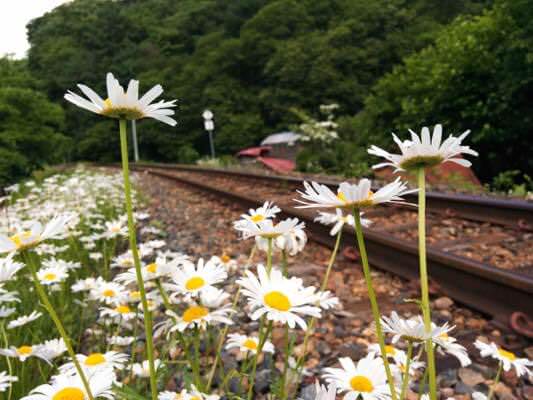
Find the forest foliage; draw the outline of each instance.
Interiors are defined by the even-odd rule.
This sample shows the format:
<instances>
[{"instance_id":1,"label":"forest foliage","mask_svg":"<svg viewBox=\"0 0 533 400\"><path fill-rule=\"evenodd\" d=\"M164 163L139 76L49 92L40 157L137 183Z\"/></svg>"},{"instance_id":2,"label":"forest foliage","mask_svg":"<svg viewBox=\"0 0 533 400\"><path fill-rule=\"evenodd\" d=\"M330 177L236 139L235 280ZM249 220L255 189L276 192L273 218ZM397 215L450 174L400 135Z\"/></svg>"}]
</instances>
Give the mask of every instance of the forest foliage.
<instances>
[{"instance_id":1,"label":"forest foliage","mask_svg":"<svg viewBox=\"0 0 533 400\"><path fill-rule=\"evenodd\" d=\"M472 145L482 153L475 172L486 181L503 170L531 170L532 162L524 149L529 146L532 73L532 0L282 0L119 0L75 0L53 10L27 25L31 47L26 61L2 60L1 69L12 68L18 73L0 77L0 151L8 151L12 166L6 170L4 156L0 162L0 180L44 162L79 159L108 161L118 159L114 122L96 118L89 113L80 113L63 100L64 91L81 81L103 93L105 72L110 71L124 81L133 77L141 80L141 91L162 82L167 98L178 98L178 127L172 128L144 120L138 126L142 159L170 162L191 162L208 152L207 134L203 131L202 110L208 106L215 113L217 154L231 154L247 146L256 145L264 136L302 123L291 109L298 109L316 117L319 104L336 103L339 139L319 153L308 148L300 165L313 165L315 169L350 175L360 174L373 160L365 153L369 143L386 144L392 131L403 135L410 129L442 122L449 133L472 129ZM36 145L28 152L22 138L32 131ZM18 104L27 109L20 119L9 110Z\"/></svg>"}]
</instances>

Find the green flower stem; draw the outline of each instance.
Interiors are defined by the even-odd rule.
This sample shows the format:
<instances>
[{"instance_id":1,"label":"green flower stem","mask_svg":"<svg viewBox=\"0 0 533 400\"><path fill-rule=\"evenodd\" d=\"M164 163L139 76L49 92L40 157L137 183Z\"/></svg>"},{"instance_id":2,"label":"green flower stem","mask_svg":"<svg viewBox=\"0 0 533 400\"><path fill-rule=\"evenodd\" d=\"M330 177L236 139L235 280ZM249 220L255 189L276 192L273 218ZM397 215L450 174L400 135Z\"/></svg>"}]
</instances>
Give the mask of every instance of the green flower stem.
<instances>
[{"instance_id":1,"label":"green flower stem","mask_svg":"<svg viewBox=\"0 0 533 400\"><path fill-rule=\"evenodd\" d=\"M397 396L395 388L394 381L389 362L387 358L384 337L381 324L381 317L378 304L372 282L372 280L364 238L362 228L360 213L358 209L354 209L355 231L363 269L364 276L366 284L376 329L376 333L380 349L391 394L392 400L396 400Z\"/></svg>"},{"instance_id":2,"label":"green flower stem","mask_svg":"<svg viewBox=\"0 0 533 400\"><path fill-rule=\"evenodd\" d=\"M133 210L131 192L131 186L129 176L128 149L127 140L126 123L126 119L120 119L119 123L120 133L121 153L126 207L128 222L129 241L134 261L137 283L139 288L144 316L144 324L146 340L146 349L149 365L151 394L152 400L157 400L158 395L156 371L155 369L153 343L152 318L149 308L143 279L141 269L141 265L137 247L136 232L133 217Z\"/></svg>"},{"instance_id":3,"label":"green flower stem","mask_svg":"<svg viewBox=\"0 0 533 400\"><path fill-rule=\"evenodd\" d=\"M200 353L199 349L200 345L200 329L196 326L194 330L193 340L193 344L194 354L192 358L193 360L192 366L194 375L195 385L199 391L203 391L200 373Z\"/></svg>"},{"instance_id":4,"label":"green flower stem","mask_svg":"<svg viewBox=\"0 0 533 400\"><path fill-rule=\"evenodd\" d=\"M288 393L286 393L285 388L287 384L287 375L289 364L290 351L290 347L289 328L286 324L285 329L284 338L286 346L285 347L283 375L282 373L281 395L280 393L281 400L286 400Z\"/></svg>"},{"instance_id":5,"label":"green flower stem","mask_svg":"<svg viewBox=\"0 0 533 400\"><path fill-rule=\"evenodd\" d=\"M267 273L270 277L270 273L272 268L272 261L273 243L273 239L274 238L270 237L266 240L268 240L267 262Z\"/></svg>"},{"instance_id":6,"label":"green flower stem","mask_svg":"<svg viewBox=\"0 0 533 400\"><path fill-rule=\"evenodd\" d=\"M155 281L161 296L163 300L163 302L165 306L168 310L172 310L172 305L168 296L168 295L163 287L161 282L159 278L158 277Z\"/></svg>"},{"instance_id":7,"label":"green flower stem","mask_svg":"<svg viewBox=\"0 0 533 400\"><path fill-rule=\"evenodd\" d=\"M4 343L4 347L7 348L9 347L9 342L5 329L5 323L3 322L1 323L0 324L0 329ZM5 356L7 367L8 365L8 372L10 376L13 376L13 370L10 358L11 357ZM11 400L12 394L12 385L9 385L8 394L8 400Z\"/></svg>"},{"instance_id":8,"label":"green flower stem","mask_svg":"<svg viewBox=\"0 0 533 400\"><path fill-rule=\"evenodd\" d=\"M252 371L250 377L248 393L247 400L252 400L253 395L253 391L257 366L258 358L261 353L265 343L269 336L272 330L273 322L269 320L266 330L264 334L262 332L261 325L259 330L260 334L259 337L259 341L256 353L253 359ZM264 322L264 316L261 321Z\"/></svg>"},{"instance_id":9,"label":"green flower stem","mask_svg":"<svg viewBox=\"0 0 533 400\"><path fill-rule=\"evenodd\" d=\"M421 304L425 328L425 332L428 333L431 331L431 318L429 300L428 275L427 270L426 243L426 232L425 213L426 205L425 170L423 167L418 169L417 174L419 191L418 196L418 228L419 250L419 267L420 271L421 299ZM428 339L425 344L428 366L429 394L431 400L437 400L436 379L436 373L434 351L432 340Z\"/></svg>"},{"instance_id":10,"label":"green flower stem","mask_svg":"<svg viewBox=\"0 0 533 400\"><path fill-rule=\"evenodd\" d=\"M65 344L67 351L73 362L78 373L89 398L89 400L94 400L90 387L89 382L87 379L72 347L70 339L64 327L38 278L35 264L30 253L27 251L23 251L23 256L29 269L37 292L45 309L46 309L53 321L59 333Z\"/></svg>"},{"instance_id":11,"label":"green flower stem","mask_svg":"<svg viewBox=\"0 0 533 400\"><path fill-rule=\"evenodd\" d=\"M308 342L313 329L316 322L316 318L312 317L308 326L308 329L306 330L303 342L303 351L301 355L298 359L296 364L297 372L297 377L296 382L299 382L303 369L303 365L305 357L307 353L308 347ZM320 290L322 291L326 290L329 279L330 274L337 255L341 240L342 234L342 229L340 229L336 237L336 241L327 266L326 272L323 279Z\"/></svg>"},{"instance_id":12,"label":"green flower stem","mask_svg":"<svg viewBox=\"0 0 533 400\"><path fill-rule=\"evenodd\" d=\"M492 397L496 386L498 383L499 382L503 366L503 362L499 362L498 370L493 383L490 388L489 392L487 396L487 400L491 400Z\"/></svg>"},{"instance_id":13,"label":"green flower stem","mask_svg":"<svg viewBox=\"0 0 533 400\"><path fill-rule=\"evenodd\" d=\"M408 341L407 357L405 366L405 370L402 385L400 396L400 400L404 399L408 386L409 379L410 375L410 365L413 353L413 343L412 341Z\"/></svg>"},{"instance_id":14,"label":"green flower stem","mask_svg":"<svg viewBox=\"0 0 533 400\"><path fill-rule=\"evenodd\" d=\"M223 329L220 335L220 339L216 350L215 359L209 375L206 387L206 393L210 390L217 366L221 357L222 347L226 339L229 328L227 324ZM258 246L254 245L251 251L244 269L246 270L248 269L254 257L257 247ZM232 305L232 309L235 310L240 296L240 286L239 286L235 295Z\"/></svg>"}]
</instances>

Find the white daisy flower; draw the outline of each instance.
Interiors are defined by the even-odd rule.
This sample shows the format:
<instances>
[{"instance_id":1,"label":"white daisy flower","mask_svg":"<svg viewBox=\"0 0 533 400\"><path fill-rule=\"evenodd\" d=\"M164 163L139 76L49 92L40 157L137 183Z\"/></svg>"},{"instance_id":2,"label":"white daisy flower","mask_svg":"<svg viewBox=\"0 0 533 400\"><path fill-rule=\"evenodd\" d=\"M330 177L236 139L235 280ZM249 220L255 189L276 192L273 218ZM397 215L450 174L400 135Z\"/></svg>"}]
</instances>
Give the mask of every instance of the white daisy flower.
<instances>
[{"instance_id":1,"label":"white daisy flower","mask_svg":"<svg viewBox=\"0 0 533 400\"><path fill-rule=\"evenodd\" d=\"M248 214L242 214L241 219L234 222L235 229L240 230L238 227L243 224L247 224L247 221L254 223L259 223L267 219L272 219L282 210L271 202L266 201L262 206L256 209L249 209Z\"/></svg>"},{"instance_id":2,"label":"white daisy flower","mask_svg":"<svg viewBox=\"0 0 533 400\"><path fill-rule=\"evenodd\" d=\"M165 288L171 292L170 298L175 302L180 295L192 296L196 296L208 290L212 289L215 285L224 281L227 277L227 271L222 265L209 261L205 262L201 257L196 266L190 262L183 263L182 267L174 270L171 276L171 283L165 284Z\"/></svg>"},{"instance_id":3,"label":"white daisy flower","mask_svg":"<svg viewBox=\"0 0 533 400\"><path fill-rule=\"evenodd\" d=\"M101 280L103 281L98 281L96 287L90 290L89 298L92 300L96 300L105 303L105 304L118 305L125 303L127 299L127 292L124 286L114 282L108 282Z\"/></svg>"},{"instance_id":4,"label":"white daisy flower","mask_svg":"<svg viewBox=\"0 0 533 400\"><path fill-rule=\"evenodd\" d=\"M32 345L23 345L19 347L10 346L9 348L4 348L0 349L0 355L13 358L18 358L22 363L30 357L36 357L41 359L49 363L49 359L45 356L47 355L42 351L42 348L38 345L30 346Z\"/></svg>"},{"instance_id":5,"label":"white daisy flower","mask_svg":"<svg viewBox=\"0 0 533 400\"><path fill-rule=\"evenodd\" d=\"M423 319L421 315L408 319L402 319L394 310L389 317L383 316L381 321L384 332L393 334L392 343L396 343L400 338L408 341L412 341L415 344L422 342L428 339L433 339L449 332L453 328L446 324L442 326L434 326L429 333L426 333Z\"/></svg>"},{"instance_id":6,"label":"white daisy flower","mask_svg":"<svg viewBox=\"0 0 533 400\"><path fill-rule=\"evenodd\" d=\"M210 260L209 261L213 263L222 265L229 271L234 271L238 269L238 265L237 261L233 259L228 255L224 252L220 257L216 256L212 256Z\"/></svg>"},{"instance_id":7,"label":"white daisy flower","mask_svg":"<svg viewBox=\"0 0 533 400\"><path fill-rule=\"evenodd\" d=\"M10 253L6 258L0 258L0 282L7 282L12 280L15 276L18 271L25 266L21 263L13 261L14 253Z\"/></svg>"},{"instance_id":8,"label":"white daisy flower","mask_svg":"<svg viewBox=\"0 0 533 400\"><path fill-rule=\"evenodd\" d=\"M458 343L455 338L450 336L446 333L443 333L433 338L433 343L441 354L444 353L450 354L458 359L462 367L465 367L471 364L471 361L468 355L466 348Z\"/></svg>"},{"instance_id":9,"label":"white daisy flower","mask_svg":"<svg viewBox=\"0 0 533 400\"><path fill-rule=\"evenodd\" d=\"M10 321L7 326L7 329L13 329L27 324L37 319L42 316L42 312L33 311L31 314L22 316Z\"/></svg>"},{"instance_id":10,"label":"white daisy flower","mask_svg":"<svg viewBox=\"0 0 533 400\"><path fill-rule=\"evenodd\" d=\"M247 353L256 354L258 349L259 344L259 340L257 337L238 334L229 334L227 344L224 348L229 349L238 348L241 353ZM263 345L262 352L267 352L274 353L274 347L272 343L267 340Z\"/></svg>"},{"instance_id":11,"label":"white daisy flower","mask_svg":"<svg viewBox=\"0 0 533 400\"><path fill-rule=\"evenodd\" d=\"M177 330L181 332L185 331L187 328L198 327L203 330L209 325L214 325L223 324L230 325L234 322L228 317L235 312L229 303L223 304L229 298L229 294L219 289L211 288L213 289L201 292L198 304L194 303L189 305L180 316L170 310L165 313L173 319L165 321L163 329L170 327L169 332L173 332Z\"/></svg>"},{"instance_id":12,"label":"white daisy flower","mask_svg":"<svg viewBox=\"0 0 533 400\"><path fill-rule=\"evenodd\" d=\"M134 260L132 255L130 251L126 253L122 254L114 258L112 263L111 264L112 267L125 268L130 268L134 267Z\"/></svg>"},{"instance_id":13,"label":"white daisy flower","mask_svg":"<svg viewBox=\"0 0 533 400\"><path fill-rule=\"evenodd\" d=\"M20 300L18 297L18 292L16 291L8 291L2 287L3 283L0 283L0 303L16 302L20 302Z\"/></svg>"},{"instance_id":14,"label":"white daisy flower","mask_svg":"<svg viewBox=\"0 0 533 400\"><path fill-rule=\"evenodd\" d=\"M355 227L355 219L351 213L344 214L341 208L336 208L335 213L323 212L319 212L319 215L313 221L318 222L324 225L333 225L333 226L330 232L330 236L335 236L343 227L345 224L352 227ZM371 222L369 219L361 218L361 222L362 226L366 227L370 226ZM365 214L361 212L360 215Z\"/></svg>"},{"instance_id":15,"label":"white daisy flower","mask_svg":"<svg viewBox=\"0 0 533 400\"><path fill-rule=\"evenodd\" d=\"M13 382L17 382L18 380L17 376L12 376L8 375L6 371L1 371L0 374L0 392L4 392L10 387Z\"/></svg>"},{"instance_id":16,"label":"white daisy flower","mask_svg":"<svg viewBox=\"0 0 533 400\"><path fill-rule=\"evenodd\" d=\"M128 235L128 228L125 222L126 222L124 218L119 218L119 219L107 222L105 222L105 230L102 236L107 239L111 239L116 238L120 236L125 237Z\"/></svg>"},{"instance_id":17,"label":"white daisy flower","mask_svg":"<svg viewBox=\"0 0 533 400\"><path fill-rule=\"evenodd\" d=\"M303 250L307 242L307 236L304 230L305 224L302 222L286 233L282 235L275 238L274 243L275 248L285 252L292 256L295 255ZM267 242L263 237L257 236L255 241L262 240L263 242ZM266 244L266 248L268 248L268 241Z\"/></svg>"},{"instance_id":18,"label":"white daisy flower","mask_svg":"<svg viewBox=\"0 0 533 400\"><path fill-rule=\"evenodd\" d=\"M208 395L204 393L199 392L193 384L190 390L183 389L180 393L176 392L167 391L161 392L158 396L158 400L219 400L221 396L215 395Z\"/></svg>"},{"instance_id":19,"label":"white daisy flower","mask_svg":"<svg viewBox=\"0 0 533 400\"><path fill-rule=\"evenodd\" d=\"M375 357L375 353L369 353L368 355L357 362L357 366L350 358L340 358L339 361L342 368L325 368L323 377L329 383L336 384L338 392L345 392L343 400L356 400L360 395L363 400L384 400L389 399L391 395L382 359Z\"/></svg>"},{"instance_id":20,"label":"white daisy flower","mask_svg":"<svg viewBox=\"0 0 533 400\"><path fill-rule=\"evenodd\" d=\"M44 355L46 359L51 360L56 358L60 356L66 352L67 348L63 339L58 337L57 339L53 339L45 341L44 343L39 345L39 351Z\"/></svg>"},{"instance_id":21,"label":"white daisy flower","mask_svg":"<svg viewBox=\"0 0 533 400\"><path fill-rule=\"evenodd\" d=\"M120 336L113 336L109 338L108 339L108 343L111 345L119 346L123 347L124 346L128 346L134 342L135 338L131 336L124 337Z\"/></svg>"},{"instance_id":22,"label":"white daisy flower","mask_svg":"<svg viewBox=\"0 0 533 400\"><path fill-rule=\"evenodd\" d=\"M154 249L160 249L166 246L166 241L162 240L151 240L149 241L144 243L144 246Z\"/></svg>"},{"instance_id":23,"label":"white daisy flower","mask_svg":"<svg viewBox=\"0 0 533 400\"><path fill-rule=\"evenodd\" d=\"M305 224L296 218L289 218L284 220L283 220L276 224L272 220L268 219L262 221L256 224L250 221L248 221L238 226L234 228L240 231L244 240L251 237L261 237L267 239L275 239L283 235L289 234L295 230L304 228Z\"/></svg>"},{"instance_id":24,"label":"white daisy flower","mask_svg":"<svg viewBox=\"0 0 533 400\"><path fill-rule=\"evenodd\" d=\"M75 269L80 269L81 267L81 263L79 262L68 261L60 259L50 258L52 259L47 259L42 262L43 266L53 268L51 267L62 268L66 271L69 271Z\"/></svg>"},{"instance_id":25,"label":"white daisy flower","mask_svg":"<svg viewBox=\"0 0 533 400\"><path fill-rule=\"evenodd\" d=\"M10 316L14 313L16 312L16 308L10 308L5 306L1 306L3 307L0 307L0 318L6 318Z\"/></svg>"},{"instance_id":26,"label":"white daisy flower","mask_svg":"<svg viewBox=\"0 0 533 400\"><path fill-rule=\"evenodd\" d=\"M89 278L78 280L76 283L71 286L71 290L76 293L76 292L89 291L96 288L100 282L103 282L103 280L100 276L96 279L92 277L87 277Z\"/></svg>"},{"instance_id":27,"label":"white daisy flower","mask_svg":"<svg viewBox=\"0 0 533 400\"><path fill-rule=\"evenodd\" d=\"M533 361L523 358L519 358L513 353L497 346L496 344L492 342L488 344L476 339L474 344L479 351L482 357L491 357L502 363L504 371L509 371L513 367L514 367L518 376L527 375L532 375L529 367L533 366Z\"/></svg>"},{"instance_id":28,"label":"white daisy flower","mask_svg":"<svg viewBox=\"0 0 533 400\"><path fill-rule=\"evenodd\" d=\"M373 166L374 169L386 166L390 166L394 167L396 171L408 170L426 166L429 167L448 161L456 163L465 167L471 167L471 162L459 157L462 153L477 156L477 152L473 150L468 146L462 146L462 142L470 132L469 129L458 137L451 135L441 143L442 133L442 125L439 124L434 127L432 138L428 127L423 127L420 137L410 129L411 136L411 140L402 141L393 133L393 139L400 148L401 154L392 154L374 145L368 150L368 153L374 155L385 158L387 162L381 163Z\"/></svg>"},{"instance_id":29,"label":"white daisy flower","mask_svg":"<svg viewBox=\"0 0 533 400\"><path fill-rule=\"evenodd\" d=\"M54 376L50 383L41 385L32 390L29 395L21 398L20 400L57 400L61 399L76 400L88 400L89 398L82 381L78 374L67 375L62 374ZM105 398L109 400L115 399L112 390L112 386L116 379L114 372L107 370L102 370L87 376L89 387L94 398Z\"/></svg>"},{"instance_id":30,"label":"white daisy flower","mask_svg":"<svg viewBox=\"0 0 533 400\"><path fill-rule=\"evenodd\" d=\"M56 238L66 231L68 222L69 222L72 216L70 215L60 215L51 219L44 228L40 222L36 221L32 222L29 230L17 230L15 234L8 236L0 234L0 253L20 251L37 246L40 243L47 240Z\"/></svg>"},{"instance_id":31,"label":"white daisy flower","mask_svg":"<svg viewBox=\"0 0 533 400\"><path fill-rule=\"evenodd\" d=\"M336 386L334 383L330 384L328 388L325 387L327 386L322 386L317 380L315 383L315 395L314 400L335 400L337 391Z\"/></svg>"},{"instance_id":32,"label":"white daisy flower","mask_svg":"<svg viewBox=\"0 0 533 400\"><path fill-rule=\"evenodd\" d=\"M327 310L335 308L339 306L340 304L339 298L335 296L329 291L319 291L315 294L316 298L315 304L321 308L325 310Z\"/></svg>"},{"instance_id":33,"label":"white daisy flower","mask_svg":"<svg viewBox=\"0 0 533 400\"><path fill-rule=\"evenodd\" d=\"M142 378L146 378L150 377L149 360L145 360L141 363L134 363L132 366L132 370L135 375ZM157 371L161 365L161 360L155 358L154 362L155 370Z\"/></svg>"},{"instance_id":34,"label":"white daisy flower","mask_svg":"<svg viewBox=\"0 0 533 400\"><path fill-rule=\"evenodd\" d=\"M109 317L116 321L128 321L136 317L135 311L130 308L127 304L122 304L112 308L104 307L100 308L100 317Z\"/></svg>"},{"instance_id":35,"label":"white daisy flower","mask_svg":"<svg viewBox=\"0 0 533 400\"><path fill-rule=\"evenodd\" d=\"M316 307L315 303L317 299L314 287L303 287L301 279L295 278L285 278L280 271L276 269L272 269L269 277L263 265L257 265L258 278L251 271L245 271L246 277L239 279L237 282L243 289L242 293L248 297L248 301L250 305L255 311L250 316L252 320L256 320L265 314L267 319L289 325L290 329L298 325L304 330L308 329L305 320L301 316L307 315L319 318L321 315L320 308Z\"/></svg>"},{"instance_id":36,"label":"white daisy flower","mask_svg":"<svg viewBox=\"0 0 533 400\"><path fill-rule=\"evenodd\" d=\"M105 353L92 353L87 356L82 354L77 354L76 356L81 366L92 374L98 370L117 370L123 369L129 358L127 354L114 351L109 351ZM60 366L59 369L60 373L65 374L76 374L76 369L75 365L72 361Z\"/></svg>"},{"instance_id":37,"label":"white daisy flower","mask_svg":"<svg viewBox=\"0 0 533 400\"><path fill-rule=\"evenodd\" d=\"M58 266L45 267L37 271L37 276L42 285L52 285L57 284L64 281L68 276L67 270L63 267L58 265Z\"/></svg>"},{"instance_id":38,"label":"white daisy flower","mask_svg":"<svg viewBox=\"0 0 533 400\"><path fill-rule=\"evenodd\" d=\"M144 264L141 269L142 277L145 282L151 280L158 279L167 276L171 275L173 272L177 271L178 263L174 261L168 262L164 257L159 257L153 262L148 264ZM126 284L136 283L137 281L136 271L135 268L132 268L127 271L116 276L115 280Z\"/></svg>"},{"instance_id":39,"label":"white daisy flower","mask_svg":"<svg viewBox=\"0 0 533 400\"><path fill-rule=\"evenodd\" d=\"M112 73L108 73L106 78L107 90L107 98L104 100L95 92L90 88L82 84L78 84L79 89L87 96L88 100L70 91L63 97L67 100L79 107L107 117L135 120L143 118L153 118L172 126L176 126L176 121L170 117L175 112L171 108L175 107L175 100L167 102L162 100L156 103L152 103L163 91L161 85L156 85L140 98L138 96L139 84L138 80L130 80L126 92Z\"/></svg>"},{"instance_id":40,"label":"white daisy flower","mask_svg":"<svg viewBox=\"0 0 533 400\"><path fill-rule=\"evenodd\" d=\"M384 203L391 203L406 204L402 197L403 195L416 192L418 189L409 190L406 183L397 179L381 188L374 193L371 189L371 181L367 179L361 179L358 184L353 184L346 182L341 183L338 188L336 194L326 185L315 182L304 182L305 192L298 192L304 200L294 199L303 205L296 206L296 208L333 208L358 209L371 207Z\"/></svg>"}]
</instances>

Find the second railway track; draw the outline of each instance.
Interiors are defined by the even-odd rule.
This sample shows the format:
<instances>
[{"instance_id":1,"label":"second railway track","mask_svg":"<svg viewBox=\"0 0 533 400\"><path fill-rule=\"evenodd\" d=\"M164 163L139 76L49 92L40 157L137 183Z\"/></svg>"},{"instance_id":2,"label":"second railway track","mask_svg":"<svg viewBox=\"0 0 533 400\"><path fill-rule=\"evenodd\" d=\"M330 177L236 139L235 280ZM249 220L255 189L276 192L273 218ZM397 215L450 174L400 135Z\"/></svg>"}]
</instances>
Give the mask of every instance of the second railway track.
<instances>
[{"instance_id":1,"label":"second railway track","mask_svg":"<svg viewBox=\"0 0 533 400\"><path fill-rule=\"evenodd\" d=\"M431 213L440 212L446 219L462 219L481 222L480 229L474 222L466 224L465 230L479 230L477 238L482 244L478 251L482 251L483 246L496 245L501 238L491 224L510 227L526 237L525 250L526 264L514 269L501 268L465 255L460 251L455 253L448 250L467 245L476 248L476 238L458 235L456 240L441 240L437 234L437 243L428 241L428 258L430 278L434 285L445 294L466 305L490 316L500 324L505 325L526 336L533 337L531 321L533 314L533 265L527 264L530 244L533 209L531 204L520 202L514 209L504 200L485 199L484 203L476 202L477 198L466 196L431 194L428 198ZM303 179L187 166L162 164L135 164L133 169L182 183L246 207L257 207L267 200L273 200L280 206L284 217L297 217L305 222L310 239L332 248L334 240L329 234L329 229L313 221L316 214L306 210L296 209L285 201L275 198L281 194L296 196L292 186L301 186ZM409 211L396 207L388 207L380 211L371 211L366 215L373 220L391 221L395 218L408 218L400 230L396 227L379 229L374 226L365 230L365 234L370 262L374 266L409 280L418 278L418 248L410 232ZM345 228L342 246L354 248L353 230ZM260 191L258 185L270 187L271 196L267 190ZM432 227L431 221L428 230L430 240ZM438 232L438 220L434 223Z\"/></svg>"}]
</instances>

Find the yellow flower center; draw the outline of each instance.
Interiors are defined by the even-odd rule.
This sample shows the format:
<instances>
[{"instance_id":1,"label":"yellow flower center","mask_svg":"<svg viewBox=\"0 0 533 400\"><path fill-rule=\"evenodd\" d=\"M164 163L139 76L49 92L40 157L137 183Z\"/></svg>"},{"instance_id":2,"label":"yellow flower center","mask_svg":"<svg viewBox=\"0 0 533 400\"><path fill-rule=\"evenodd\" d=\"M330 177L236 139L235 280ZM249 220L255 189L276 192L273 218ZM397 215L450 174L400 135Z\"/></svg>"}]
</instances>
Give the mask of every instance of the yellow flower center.
<instances>
[{"instance_id":1,"label":"yellow flower center","mask_svg":"<svg viewBox=\"0 0 533 400\"><path fill-rule=\"evenodd\" d=\"M266 218L264 216L260 214L257 214L253 216L252 215L251 220L255 223L257 223L262 221Z\"/></svg>"},{"instance_id":2,"label":"yellow flower center","mask_svg":"<svg viewBox=\"0 0 533 400\"><path fill-rule=\"evenodd\" d=\"M253 351L257 350L257 345L256 341L255 341L251 339L246 339L243 344L243 347L245 347L250 350L254 350Z\"/></svg>"},{"instance_id":3,"label":"yellow flower center","mask_svg":"<svg viewBox=\"0 0 533 400\"><path fill-rule=\"evenodd\" d=\"M85 365L92 366L98 365L106 362L104 355L100 353L91 353L85 360Z\"/></svg>"},{"instance_id":4,"label":"yellow flower center","mask_svg":"<svg viewBox=\"0 0 533 400\"><path fill-rule=\"evenodd\" d=\"M396 348L395 350L394 346L389 345L385 345L385 353L388 355L395 355L396 353Z\"/></svg>"},{"instance_id":5,"label":"yellow flower center","mask_svg":"<svg viewBox=\"0 0 533 400\"><path fill-rule=\"evenodd\" d=\"M148 272L152 273L156 273L157 269L157 265L156 263L152 263L148 265L147 266L146 268Z\"/></svg>"},{"instance_id":6,"label":"yellow flower center","mask_svg":"<svg viewBox=\"0 0 533 400\"><path fill-rule=\"evenodd\" d=\"M508 360L512 361L516 360L516 355L513 353L500 348L498 351L499 355L503 357L508 359Z\"/></svg>"},{"instance_id":7,"label":"yellow flower center","mask_svg":"<svg viewBox=\"0 0 533 400\"><path fill-rule=\"evenodd\" d=\"M107 108L112 108L112 103L110 99L108 97L105 101L104 99L104 107Z\"/></svg>"},{"instance_id":8,"label":"yellow flower center","mask_svg":"<svg viewBox=\"0 0 533 400\"><path fill-rule=\"evenodd\" d=\"M104 297L115 297L116 294L114 290L110 289L107 289L102 292L102 293Z\"/></svg>"},{"instance_id":9,"label":"yellow flower center","mask_svg":"<svg viewBox=\"0 0 533 400\"><path fill-rule=\"evenodd\" d=\"M198 396L193 396L192 395L191 400L203 400Z\"/></svg>"},{"instance_id":10,"label":"yellow flower center","mask_svg":"<svg viewBox=\"0 0 533 400\"><path fill-rule=\"evenodd\" d=\"M183 320L188 323L192 322L198 319L200 319L208 315L209 312L207 308L199 306L191 306L184 312L183 316Z\"/></svg>"},{"instance_id":11,"label":"yellow flower center","mask_svg":"<svg viewBox=\"0 0 533 400\"><path fill-rule=\"evenodd\" d=\"M231 258L228 255L224 253L221 257L221 260L224 264L229 262L230 260L231 262Z\"/></svg>"},{"instance_id":12,"label":"yellow flower center","mask_svg":"<svg viewBox=\"0 0 533 400\"><path fill-rule=\"evenodd\" d=\"M52 400L84 400L85 396L82 390L78 388L72 387L67 387L62 389L53 395Z\"/></svg>"},{"instance_id":13,"label":"yellow flower center","mask_svg":"<svg viewBox=\"0 0 533 400\"><path fill-rule=\"evenodd\" d=\"M289 298L284 294L278 291L273 291L268 293L264 296L264 300L265 304L274 309L281 311L287 311L291 308L291 304Z\"/></svg>"},{"instance_id":14,"label":"yellow flower center","mask_svg":"<svg viewBox=\"0 0 533 400\"><path fill-rule=\"evenodd\" d=\"M118 233L120 231L120 227L118 226L115 226L111 227L110 231L113 233Z\"/></svg>"},{"instance_id":15,"label":"yellow flower center","mask_svg":"<svg viewBox=\"0 0 533 400\"><path fill-rule=\"evenodd\" d=\"M195 290L199 289L205 285L205 280L201 277L192 277L186 282L185 286L187 290Z\"/></svg>"},{"instance_id":16,"label":"yellow flower center","mask_svg":"<svg viewBox=\"0 0 533 400\"><path fill-rule=\"evenodd\" d=\"M366 377L361 375L357 375L357 376L352 377L350 381L350 385L353 390L359 392L372 392L373 390L373 386L371 381Z\"/></svg>"},{"instance_id":17,"label":"yellow flower center","mask_svg":"<svg viewBox=\"0 0 533 400\"><path fill-rule=\"evenodd\" d=\"M126 305L121 305L117 307L116 306L115 311L121 314L125 314L130 312L131 311L130 308Z\"/></svg>"},{"instance_id":18,"label":"yellow flower center","mask_svg":"<svg viewBox=\"0 0 533 400\"><path fill-rule=\"evenodd\" d=\"M25 231L14 235L10 237L10 240L14 243L17 248L21 248L29 244L23 242L28 239L32 237L32 232L30 231Z\"/></svg>"},{"instance_id":19,"label":"yellow flower center","mask_svg":"<svg viewBox=\"0 0 533 400\"><path fill-rule=\"evenodd\" d=\"M337 194L337 198L341 201L345 203L347 203L347 200L344 194L345 193L339 192Z\"/></svg>"},{"instance_id":20,"label":"yellow flower center","mask_svg":"<svg viewBox=\"0 0 533 400\"><path fill-rule=\"evenodd\" d=\"M449 335L445 332L441 334L440 333L439 338L445 341L447 341L449 339Z\"/></svg>"},{"instance_id":21,"label":"yellow flower center","mask_svg":"<svg viewBox=\"0 0 533 400\"><path fill-rule=\"evenodd\" d=\"M138 291L131 291L129 295L130 295L130 298L135 300L140 299L140 292Z\"/></svg>"},{"instance_id":22,"label":"yellow flower center","mask_svg":"<svg viewBox=\"0 0 533 400\"><path fill-rule=\"evenodd\" d=\"M17 349L17 353L20 355L30 355L32 352L32 348L33 347L24 345L25 346L22 346Z\"/></svg>"},{"instance_id":23,"label":"yellow flower center","mask_svg":"<svg viewBox=\"0 0 533 400\"><path fill-rule=\"evenodd\" d=\"M43 276L44 280L48 281L52 281L56 280L57 276L55 273L50 273L52 272L48 273L47 273Z\"/></svg>"}]
</instances>

